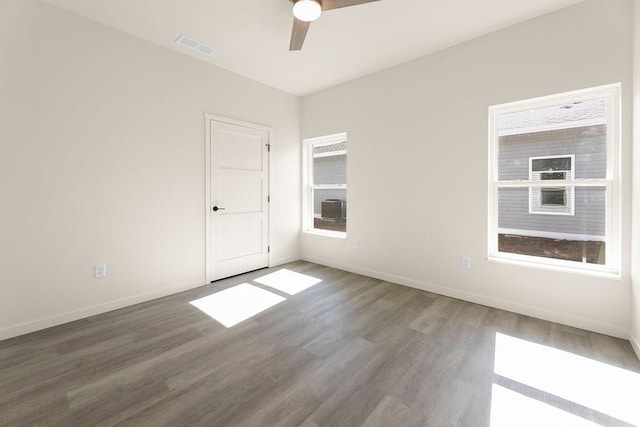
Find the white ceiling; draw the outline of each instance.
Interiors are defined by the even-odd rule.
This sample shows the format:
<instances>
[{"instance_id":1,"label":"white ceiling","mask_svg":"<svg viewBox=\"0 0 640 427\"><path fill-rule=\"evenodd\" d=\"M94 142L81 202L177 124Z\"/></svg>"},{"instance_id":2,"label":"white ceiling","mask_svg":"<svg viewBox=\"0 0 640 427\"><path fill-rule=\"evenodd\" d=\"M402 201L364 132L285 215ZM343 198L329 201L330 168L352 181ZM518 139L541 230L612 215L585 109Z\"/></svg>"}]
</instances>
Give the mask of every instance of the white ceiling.
<instances>
[{"instance_id":1,"label":"white ceiling","mask_svg":"<svg viewBox=\"0 0 640 427\"><path fill-rule=\"evenodd\" d=\"M583 1L577 0L386 0L326 12L311 25L302 52L289 52L288 48L292 24L291 3L287 0L43 0L80 15L158 44L201 59L217 66L296 95L303 95L428 54L496 30ZM217 48L219 52L209 59L173 43L182 33Z\"/></svg>"}]
</instances>

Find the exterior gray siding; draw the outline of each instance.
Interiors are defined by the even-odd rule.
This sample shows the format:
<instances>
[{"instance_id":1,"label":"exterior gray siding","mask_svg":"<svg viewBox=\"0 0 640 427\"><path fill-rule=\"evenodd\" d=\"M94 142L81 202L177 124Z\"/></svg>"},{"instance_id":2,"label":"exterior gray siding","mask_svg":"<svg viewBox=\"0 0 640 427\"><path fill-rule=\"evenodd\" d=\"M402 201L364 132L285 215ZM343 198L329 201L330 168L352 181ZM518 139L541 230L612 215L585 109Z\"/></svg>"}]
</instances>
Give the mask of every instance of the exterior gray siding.
<instances>
[{"instance_id":1,"label":"exterior gray siding","mask_svg":"<svg viewBox=\"0 0 640 427\"><path fill-rule=\"evenodd\" d=\"M346 155L334 155L336 156L316 157L313 160L314 184L318 185L329 184L346 184Z\"/></svg>"},{"instance_id":2,"label":"exterior gray siding","mask_svg":"<svg viewBox=\"0 0 640 427\"><path fill-rule=\"evenodd\" d=\"M501 136L499 140L499 151L498 168L500 180L529 180L529 157L575 155L574 173L576 179L585 178L604 178L606 174L606 129L605 125L583 127L515 135ZM565 233L598 236L605 236L605 190L601 188L577 187L575 191L575 210L574 215L529 214L529 192L527 188L499 189L499 228L527 230L556 233Z\"/></svg>"},{"instance_id":3,"label":"exterior gray siding","mask_svg":"<svg viewBox=\"0 0 640 427\"><path fill-rule=\"evenodd\" d=\"M605 201L605 189L600 187L577 187L575 191L575 212L574 216L561 215L529 214L529 193L527 188L503 188L499 190L499 228L527 230L556 233L564 233L597 236L605 236Z\"/></svg>"},{"instance_id":4,"label":"exterior gray siding","mask_svg":"<svg viewBox=\"0 0 640 427\"><path fill-rule=\"evenodd\" d=\"M316 157L313 160L314 184L318 185L337 184L346 184L346 155L334 155L336 156ZM314 215L319 217L321 214L321 201L328 199L333 199L346 200L347 193L345 189L315 189L314 206Z\"/></svg>"}]
</instances>

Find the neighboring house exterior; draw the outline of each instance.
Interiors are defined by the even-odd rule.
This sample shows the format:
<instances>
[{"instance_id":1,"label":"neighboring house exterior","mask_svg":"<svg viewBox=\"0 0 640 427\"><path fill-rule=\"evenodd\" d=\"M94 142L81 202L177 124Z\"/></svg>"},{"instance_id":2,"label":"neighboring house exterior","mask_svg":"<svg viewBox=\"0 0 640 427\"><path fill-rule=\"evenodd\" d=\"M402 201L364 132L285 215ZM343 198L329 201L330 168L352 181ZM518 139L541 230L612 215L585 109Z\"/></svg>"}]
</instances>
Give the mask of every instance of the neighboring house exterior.
<instances>
[{"instance_id":1,"label":"neighboring house exterior","mask_svg":"<svg viewBox=\"0 0 640 427\"><path fill-rule=\"evenodd\" d=\"M346 142L324 146L314 147L313 156L313 182L317 185L346 184ZM343 217L346 217L346 189L315 189L314 206L314 217L322 217L322 201L334 199L335 200L341 200L344 206Z\"/></svg>"},{"instance_id":2,"label":"neighboring house exterior","mask_svg":"<svg viewBox=\"0 0 640 427\"><path fill-rule=\"evenodd\" d=\"M531 180L535 181L576 180L583 178L605 178L607 157L606 105L600 101L591 101L543 111L518 112L506 118L500 126L498 164L499 180ZM498 233L572 240L587 240L604 241L605 231L606 193L603 187L556 187L502 188L499 192Z\"/></svg>"}]
</instances>

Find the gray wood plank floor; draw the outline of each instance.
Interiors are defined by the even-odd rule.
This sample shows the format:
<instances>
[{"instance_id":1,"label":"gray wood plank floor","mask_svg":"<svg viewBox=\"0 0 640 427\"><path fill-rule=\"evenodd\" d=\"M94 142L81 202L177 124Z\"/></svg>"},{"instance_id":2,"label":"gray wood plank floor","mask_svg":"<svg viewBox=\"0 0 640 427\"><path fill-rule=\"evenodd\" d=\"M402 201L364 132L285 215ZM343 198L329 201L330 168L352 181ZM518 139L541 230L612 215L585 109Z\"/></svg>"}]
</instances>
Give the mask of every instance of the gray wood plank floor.
<instances>
[{"instance_id":1,"label":"gray wood plank floor","mask_svg":"<svg viewBox=\"0 0 640 427\"><path fill-rule=\"evenodd\" d=\"M496 334L546 346L607 365L638 379L640 363L626 341L422 291L301 261L284 266L253 272L182 293L0 342L0 425L122 426L299 426L490 426L492 414L492 387L498 386L521 397L602 425L632 425L628 419L598 407L592 407L495 373ZM188 302L246 282L284 297L285 301L228 329ZM293 296L252 281L283 268L318 278L321 282ZM624 393L628 390L607 390L607 393Z\"/></svg>"}]
</instances>

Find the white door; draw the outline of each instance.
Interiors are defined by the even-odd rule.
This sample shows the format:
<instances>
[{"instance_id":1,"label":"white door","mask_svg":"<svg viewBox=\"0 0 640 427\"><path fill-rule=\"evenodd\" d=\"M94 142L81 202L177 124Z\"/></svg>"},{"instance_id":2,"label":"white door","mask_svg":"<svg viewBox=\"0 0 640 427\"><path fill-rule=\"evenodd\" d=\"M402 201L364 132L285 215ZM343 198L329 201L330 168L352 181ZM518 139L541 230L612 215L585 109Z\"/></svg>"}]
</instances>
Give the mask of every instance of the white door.
<instances>
[{"instance_id":1,"label":"white door","mask_svg":"<svg viewBox=\"0 0 640 427\"><path fill-rule=\"evenodd\" d=\"M215 280L268 266L268 205L268 163L269 131L257 127L209 119L210 130L210 204L209 208L210 222L210 257L209 280Z\"/></svg>"}]
</instances>

